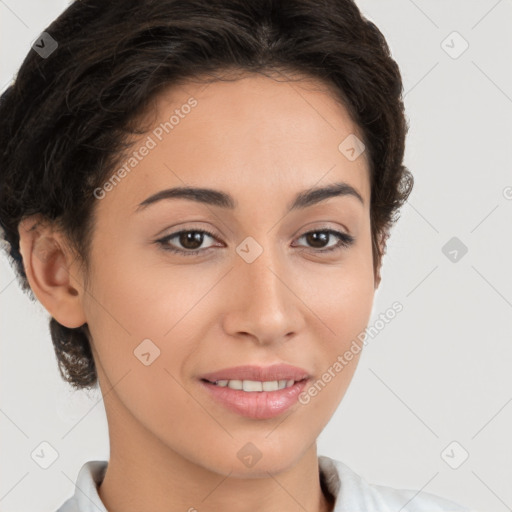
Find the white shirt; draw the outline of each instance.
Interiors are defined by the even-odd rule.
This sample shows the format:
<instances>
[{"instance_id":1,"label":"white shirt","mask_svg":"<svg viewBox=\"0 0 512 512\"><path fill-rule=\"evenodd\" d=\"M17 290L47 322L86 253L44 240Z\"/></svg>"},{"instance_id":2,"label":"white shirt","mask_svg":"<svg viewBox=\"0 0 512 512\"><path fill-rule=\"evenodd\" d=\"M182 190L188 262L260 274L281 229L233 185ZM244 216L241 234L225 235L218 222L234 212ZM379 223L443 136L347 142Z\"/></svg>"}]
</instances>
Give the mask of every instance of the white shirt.
<instances>
[{"instance_id":1,"label":"white shirt","mask_svg":"<svg viewBox=\"0 0 512 512\"><path fill-rule=\"evenodd\" d=\"M335 498L334 512L475 512L475 511L433 494L411 490L397 489L389 487L370 484L342 462L320 454L318 458L321 478L326 487ZM98 495L97 486L103 479L109 461L87 461L81 468L78 475L74 495L64 502L56 512L108 512Z\"/></svg>"}]
</instances>

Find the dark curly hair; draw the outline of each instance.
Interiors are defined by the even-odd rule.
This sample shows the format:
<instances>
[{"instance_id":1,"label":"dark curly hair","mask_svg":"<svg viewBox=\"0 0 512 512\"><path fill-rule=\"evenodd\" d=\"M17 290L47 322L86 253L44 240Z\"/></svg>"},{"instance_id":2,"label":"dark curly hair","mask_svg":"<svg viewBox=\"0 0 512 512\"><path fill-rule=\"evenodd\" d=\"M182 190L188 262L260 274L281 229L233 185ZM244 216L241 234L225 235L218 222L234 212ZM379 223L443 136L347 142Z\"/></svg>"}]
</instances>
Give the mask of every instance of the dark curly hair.
<instances>
[{"instance_id":1,"label":"dark curly hair","mask_svg":"<svg viewBox=\"0 0 512 512\"><path fill-rule=\"evenodd\" d=\"M378 270L389 232L413 187L413 176L402 163L407 125L402 98L402 82L398 66L392 58L384 36L372 22L363 17L353 0L77 0L44 30L59 46L48 56L31 48L14 80L0 98L0 220L5 248L23 289L35 300L25 273L19 247L18 225L23 218L38 213L65 234L82 268L88 269L89 248L94 227L95 188L109 180L130 144L128 135L145 133L136 122L161 90L189 79L220 80L222 71L287 72L319 80L326 84L360 130L369 158L371 190L370 214L374 272ZM76 389L96 387L97 376L87 323L77 328L68 328L50 318L50 330L61 376Z\"/></svg>"}]
</instances>

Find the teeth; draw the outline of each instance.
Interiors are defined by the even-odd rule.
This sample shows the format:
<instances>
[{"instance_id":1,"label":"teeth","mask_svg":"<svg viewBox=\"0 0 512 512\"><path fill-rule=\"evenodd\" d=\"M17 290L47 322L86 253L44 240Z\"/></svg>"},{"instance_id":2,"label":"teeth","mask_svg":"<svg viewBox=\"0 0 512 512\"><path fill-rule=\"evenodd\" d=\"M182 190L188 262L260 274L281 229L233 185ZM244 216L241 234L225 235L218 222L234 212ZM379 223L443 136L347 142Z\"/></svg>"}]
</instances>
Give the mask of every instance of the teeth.
<instances>
[{"instance_id":1,"label":"teeth","mask_svg":"<svg viewBox=\"0 0 512 512\"><path fill-rule=\"evenodd\" d=\"M242 390L248 392L252 392L273 391L283 389L291 386L296 382L292 379L286 380L263 381L241 380L232 379L234 380L219 380L213 383L221 387L228 387L235 390Z\"/></svg>"}]
</instances>

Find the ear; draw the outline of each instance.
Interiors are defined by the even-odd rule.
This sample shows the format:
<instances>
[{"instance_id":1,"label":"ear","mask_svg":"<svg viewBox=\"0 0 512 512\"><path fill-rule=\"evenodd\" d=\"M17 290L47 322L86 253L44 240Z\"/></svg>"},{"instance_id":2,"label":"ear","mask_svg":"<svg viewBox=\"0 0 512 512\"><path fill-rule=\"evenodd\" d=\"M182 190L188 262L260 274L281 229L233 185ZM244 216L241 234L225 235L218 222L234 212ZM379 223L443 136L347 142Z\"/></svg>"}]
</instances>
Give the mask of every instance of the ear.
<instances>
[{"instance_id":1,"label":"ear","mask_svg":"<svg viewBox=\"0 0 512 512\"><path fill-rule=\"evenodd\" d=\"M20 250L26 275L31 288L36 297L55 320L64 326L71 328L81 327L86 321L82 306L83 290L83 284L81 278L73 274L77 271L73 265L74 259L65 242L64 236L53 228L41 215L37 214L24 219L20 222L18 229L20 240Z\"/></svg>"},{"instance_id":2,"label":"ear","mask_svg":"<svg viewBox=\"0 0 512 512\"><path fill-rule=\"evenodd\" d=\"M374 283L374 287L375 291L379 286L381 281L381 274L382 262L384 255L386 251L386 244L389 237L389 231L383 230L378 236L378 241L377 243L380 254L382 255L380 259L379 264L377 268Z\"/></svg>"}]
</instances>

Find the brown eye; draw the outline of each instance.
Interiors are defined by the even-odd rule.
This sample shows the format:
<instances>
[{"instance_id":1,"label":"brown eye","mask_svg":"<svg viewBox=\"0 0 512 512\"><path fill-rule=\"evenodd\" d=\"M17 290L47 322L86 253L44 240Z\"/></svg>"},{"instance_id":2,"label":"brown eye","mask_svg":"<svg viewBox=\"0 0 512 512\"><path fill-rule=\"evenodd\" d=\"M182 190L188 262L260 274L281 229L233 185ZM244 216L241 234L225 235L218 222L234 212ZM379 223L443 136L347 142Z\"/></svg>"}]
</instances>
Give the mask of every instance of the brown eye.
<instances>
[{"instance_id":1,"label":"brown eye","mask_svg":"<svg viewBox=\"0 0 512 512\"><path fill-rule=\"evenodd\" d=\"M178 236L178 240L181 245L186 249L196 250L200 247L203 242L204 235L200 232L196 231L190 231L186 232L181 232Z\"/></svg>"},{"instance_id":2,"label":"brown eye","mask_svg":"<svg viewBox=\"0 0 512 512\"><path fill-rule=\"evenodd\" d=\"M327 252L348 247L354 243L355 239L354 237L345 233L330 229L326 230L318 230L307 232L298 238L304 238L313 249L318 249L318 252ZM325 248L334 235L338 240L335 244Z\"/></svg>"},{"instance_id":3,"label":"brown eye","mask_svg":"<svg viewBox=\"0 0 512 512\"><path fill-rule=\"evenodd\" d=\"M192 229L190 230L182 230L166 236L156 241L161 245L163 249L173 252L185 255L196 255L209 249L214 246L204 248L200 248L204 241L205 235L211 238L215 238L212 232L204 230ZM183 248L176 248L175 246L176 242L170 245L169 241L175 239L176 239L178 244Z\"/></svg>"},{"instance_id":4,"label":"brown eye","mask_svg":"<svg viewBox=\"0 0 512 512\"><path fill-rule=\"evenodd\" d=\"M304 236L308 243L312 245L312 247L319 248L323 248L332 236L326 232L310 232Z\"/></svg>"}]
</instances>

